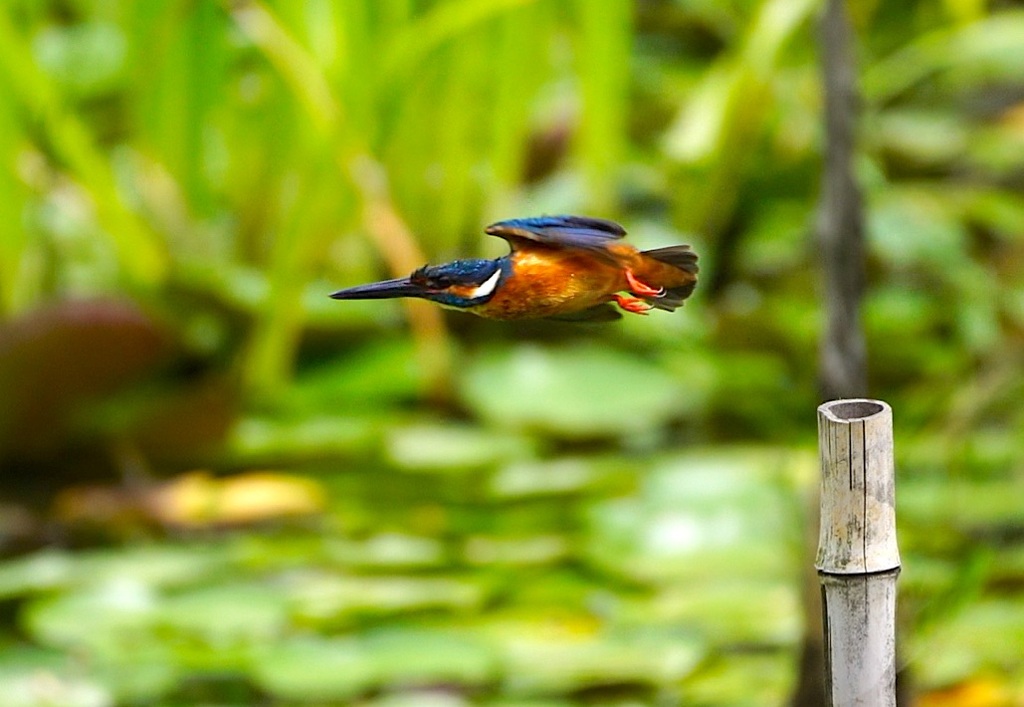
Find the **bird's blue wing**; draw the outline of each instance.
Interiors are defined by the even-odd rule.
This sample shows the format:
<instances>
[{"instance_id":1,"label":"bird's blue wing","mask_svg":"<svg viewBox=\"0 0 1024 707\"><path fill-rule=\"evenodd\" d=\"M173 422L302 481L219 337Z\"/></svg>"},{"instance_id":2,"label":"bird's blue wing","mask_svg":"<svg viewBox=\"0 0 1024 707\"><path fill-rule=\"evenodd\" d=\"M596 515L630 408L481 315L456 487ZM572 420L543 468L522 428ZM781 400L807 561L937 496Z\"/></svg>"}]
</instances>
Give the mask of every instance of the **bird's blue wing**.
<instances>
[{"instance_id":1,"label":"bird's blue wing","mask_svg":"<svg viewBox=\"0 0 1024 707\"><path fill-rule=\"evenodd\" d=\"M486 233L504 238L509 242L514 250L524 245L525 240L551 247L577 248L594 251L603 251L612 242L623 237L627 233L622 226L612 221L596 218L566 215L512 219L494 223L486 228Z\"/></svg>"}]
</instances>

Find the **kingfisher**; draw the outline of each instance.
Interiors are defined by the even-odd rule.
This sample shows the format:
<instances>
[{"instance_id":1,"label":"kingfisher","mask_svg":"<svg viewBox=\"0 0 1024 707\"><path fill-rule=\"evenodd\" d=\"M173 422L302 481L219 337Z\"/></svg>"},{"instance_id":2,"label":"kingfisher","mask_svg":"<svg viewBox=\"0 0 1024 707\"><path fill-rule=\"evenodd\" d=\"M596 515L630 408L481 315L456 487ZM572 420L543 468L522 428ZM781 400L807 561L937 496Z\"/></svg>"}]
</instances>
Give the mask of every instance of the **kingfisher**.
<instances>
[{"instance_id":1,"label":"kingfisher","mask_svg":"<svg viewBox=\"0 0 1024 707\"><path fill-rule=\"evenodd\" d=\"M578 321L608 321L622 317L620 311L646 315L651 309L675 311L694 290L698 275L697 255L685 244L644 251L619 241L627 234L622 226L610 220L582 216L560 215L505 220L489 225L484 232L507 240L511 252L496 259L464 259L438 265L425 265L408 276L339 290L329 296L341 300L411 297L426 299L448 308L471 312L482 317L500 320L547 318Z\"/></svg>"}]
</instances>

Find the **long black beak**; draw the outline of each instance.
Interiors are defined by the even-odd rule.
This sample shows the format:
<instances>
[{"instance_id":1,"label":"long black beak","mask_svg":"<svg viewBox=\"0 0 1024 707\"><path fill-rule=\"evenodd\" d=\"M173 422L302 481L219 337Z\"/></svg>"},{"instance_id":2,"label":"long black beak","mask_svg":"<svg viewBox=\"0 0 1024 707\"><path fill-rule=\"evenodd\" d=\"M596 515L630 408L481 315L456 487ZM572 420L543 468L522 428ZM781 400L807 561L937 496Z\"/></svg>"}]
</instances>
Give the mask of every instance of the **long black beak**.
<instances>
[{"instance_id":1,"label":"long black beak","mask_svg":"<svg viewBox=\"0 0 1024 707\"><path fill-rule=\"evenodd\" d=\"M340 290L331 294L331 298L342 300L373 299L386 299L404 297L423 297L426 291L425 289L412 283L409 278L405 277L362 285Z\"/></svg>"}]
</instances>

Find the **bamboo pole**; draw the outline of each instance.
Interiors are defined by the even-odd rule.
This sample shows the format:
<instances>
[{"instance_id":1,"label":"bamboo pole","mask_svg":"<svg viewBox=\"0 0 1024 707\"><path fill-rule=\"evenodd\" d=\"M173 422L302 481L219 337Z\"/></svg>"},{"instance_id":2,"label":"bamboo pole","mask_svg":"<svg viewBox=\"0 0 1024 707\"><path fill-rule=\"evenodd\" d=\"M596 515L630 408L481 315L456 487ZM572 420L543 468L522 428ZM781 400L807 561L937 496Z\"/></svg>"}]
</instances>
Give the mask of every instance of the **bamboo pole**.
<instances>
[{"instance_id":1,"label":"bamboo pole","mask_svg":"<svg viewBox=\"0 0 1024 707\"><path fill-rule=\"evenodd\" d=\"M884 401L855 399L827 402L818 408L819 448L822 472L820 533L816 564L822 588L827 704L836 707L895 707L895 615L896 581L900 567L895 524L892 410Z\"/></svg>"}]
</instances>

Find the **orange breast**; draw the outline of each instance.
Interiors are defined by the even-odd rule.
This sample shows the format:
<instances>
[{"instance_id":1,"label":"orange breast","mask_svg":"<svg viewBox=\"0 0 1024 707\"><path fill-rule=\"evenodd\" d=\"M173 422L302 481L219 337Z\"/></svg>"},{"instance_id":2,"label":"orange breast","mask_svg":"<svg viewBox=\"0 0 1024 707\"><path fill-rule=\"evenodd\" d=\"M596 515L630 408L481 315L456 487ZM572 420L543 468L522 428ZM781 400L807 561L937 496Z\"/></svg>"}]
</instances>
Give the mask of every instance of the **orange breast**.
<instances>
[{"instance_id":1,"label":"orange breast","mask_svg":"<svg viewBox=\"0 0 1024 707\"><path fill-rule=\"evenodd\" d=\"M513 255L513 275L498 290L489 302L478 310L479 314L488 318L503 319L536 318L577 312L608 301L611 295L627 286L622 268L590 255L585 252L554 249L517 250Z\"/></svg>"}]
</instances>

